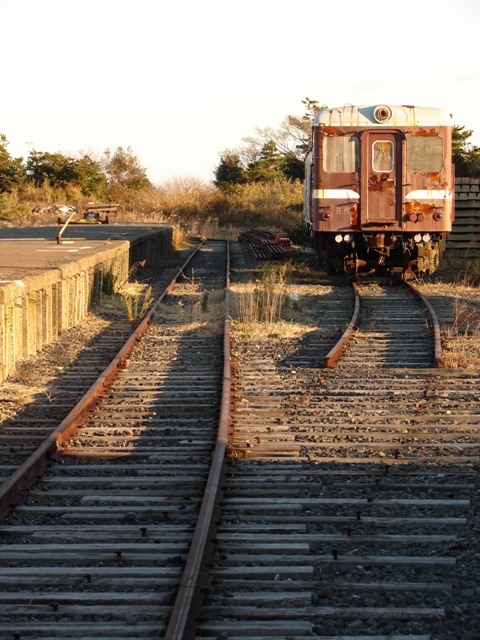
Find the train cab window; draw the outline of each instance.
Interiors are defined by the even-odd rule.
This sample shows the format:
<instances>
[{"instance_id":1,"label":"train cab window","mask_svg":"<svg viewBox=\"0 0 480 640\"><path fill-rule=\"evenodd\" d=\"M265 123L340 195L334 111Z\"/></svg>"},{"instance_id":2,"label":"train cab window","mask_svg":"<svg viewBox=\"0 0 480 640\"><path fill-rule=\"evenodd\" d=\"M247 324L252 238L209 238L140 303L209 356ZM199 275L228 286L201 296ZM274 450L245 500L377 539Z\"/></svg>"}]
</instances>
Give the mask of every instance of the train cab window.
<instances>
[{"instance_id":1,"label":"train cab window","mask_svg":"<svg viewBox=\"0 0 480 640\"><path fill-rule=\"evenodd\" d=\"M407 169L414 172L440 173L443 165L443 140L438 136L412 136L407 139L406 148L406 159Z\"/></svg>"},{"instance_id":2,"label":"train cab window","mask_svg":"<svg viewBox=\"0 0 480 640\"><path fill-rule=\"evenodd\" d=\"M358 138L354 135L345 135L343 136L325 136L323 143L323 169L327 172L351 173L357 171L359 166L359 149Z\"/></svg>"},{"instance_id":3,"label":"train cab window","mask_svg":"<svg viewBox=\"0 0 480 640\"><path fill-rule=\"evenodd\" d=\"M389 173L393 170L394 164L394 144L390 141L378 140L372 143L372 167L375 172Z\"/></svg>"}]
</instances>

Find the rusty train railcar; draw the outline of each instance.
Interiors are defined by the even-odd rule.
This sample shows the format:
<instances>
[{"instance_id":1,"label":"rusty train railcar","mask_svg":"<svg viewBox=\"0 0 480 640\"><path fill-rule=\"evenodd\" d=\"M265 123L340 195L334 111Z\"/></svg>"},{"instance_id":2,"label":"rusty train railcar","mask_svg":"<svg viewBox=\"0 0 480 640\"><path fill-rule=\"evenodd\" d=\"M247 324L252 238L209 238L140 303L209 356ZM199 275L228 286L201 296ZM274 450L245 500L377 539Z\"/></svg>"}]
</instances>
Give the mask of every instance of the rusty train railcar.
<instances>
[{"instance_id":1,"label":"rusty train railcar","mask_svg":"<svg viewBox=\"0 0 480 640\"><path fill-rule=\"evenodd\" d=\"M438 267L454 217L454 174L451 160L452 142L452 126L443 110L402 105L349 106L319 110L313 122L312 147L306 159L304 214L313 240L326 271L331 274L346 272L354 275L361 271L375 271L381 274L389 271L431 273Z\"/></svg>"}]
</instances>

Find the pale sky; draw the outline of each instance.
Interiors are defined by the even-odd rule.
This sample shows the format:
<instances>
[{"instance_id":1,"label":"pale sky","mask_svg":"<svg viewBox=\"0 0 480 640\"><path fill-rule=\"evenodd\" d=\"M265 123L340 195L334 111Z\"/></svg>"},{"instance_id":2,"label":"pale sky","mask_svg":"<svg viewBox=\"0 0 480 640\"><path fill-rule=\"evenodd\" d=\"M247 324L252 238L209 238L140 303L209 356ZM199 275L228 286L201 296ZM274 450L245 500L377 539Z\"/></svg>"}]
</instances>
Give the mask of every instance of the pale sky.
<instances>
[{"instance_id":1,"label":"pale sky","mask_svg":"<svg viewBox=\"0 0 480 640\"><path fill-rule=\"evenodd\" d=\"M179 0L0 0L0 132L7 136L11 155L27 157L31 149L73 155L84 150L100 156L106 148L131 147L155 185L174 177L192 176L211 181L222 151L237 146L258 127L277 127L288 114L302 114L305 96L332 107L348 104L407 104L442 108L453 115L453 123L475 130L471 141L480 147L480 4L479 0L420 0L410 4L385 0L304 0L292 3L280 0Z\"/></svg>"}]
</instances>

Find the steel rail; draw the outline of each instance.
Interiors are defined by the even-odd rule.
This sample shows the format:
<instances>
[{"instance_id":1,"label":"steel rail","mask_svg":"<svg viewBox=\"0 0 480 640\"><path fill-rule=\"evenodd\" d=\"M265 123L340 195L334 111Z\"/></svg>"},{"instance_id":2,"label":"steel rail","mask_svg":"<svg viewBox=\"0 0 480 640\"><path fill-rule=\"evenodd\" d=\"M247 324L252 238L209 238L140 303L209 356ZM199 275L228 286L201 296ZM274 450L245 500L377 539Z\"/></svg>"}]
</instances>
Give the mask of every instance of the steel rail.
<instances>
[{"instance_id":1,"label":"steel rail","mask_svg":"<svg viewBox=\"0 0 480 640\"><path fill-rule=\"evenodd\" d=\"M141 322L129 337L115 357L86 393L64 419L38 448L0 487L0 522L19 500L24 491L33 485L37 478L41 476L61 450L64 442L74 434L77 429L85 420L87 415L95 406L98 400L108 385L110 385L119 372L137 342L145 333L152 321L155 311L161 303L173 289L178 279L185 269L205 242L201 242L190 255L178 271L170 283L149 310Z\"/></svg>"},{"instance_id":2,"label":"steel rail","mask_svg":"<svg viewBox=\"0 0 480 640\"><path fill-rule=\"evenodd\" d=\"M438 318L432 306L428 300L414 285L407 281L404 282L409 288L412 293L421 303L427 310L430 315L433 327L434 349L434 368L444 368L444 364L442 358L442 348L441 333Z\"/></svg>"},{"instance_id":3,"label":"steel rail","mask_svg":"<svg viewBox=\"0 0 480 640\"><path fill-rule=\"evenodd\" d=\"M354 304L354 309L351 321L336 344L325 357L325 367L332 368L341 356L345 348L352 337L355 330L357 330L357 324L360 312L360 298L356 282L352 281L352 285L354 290L355 303Z\"/></svg>"},{"instance_id":4,"label":"steel rail","mask_svg":"<svg viewBox=\"0 0 480 640\"><path fill-rule=\"evenodd\" d=\"M208 583L208 567L214 548L214 541L223 493L224 478L226 470L226 455L228 439L229 414L231 398L230 315L230 262L229 243L227 243L227 267L225 291L224 345L222 395L216 444L203 499L179 589L165 634L165 640L191 640L195 639L197 624L196 619L201 609L204 593Z\"/></svg>"}]
</instances>

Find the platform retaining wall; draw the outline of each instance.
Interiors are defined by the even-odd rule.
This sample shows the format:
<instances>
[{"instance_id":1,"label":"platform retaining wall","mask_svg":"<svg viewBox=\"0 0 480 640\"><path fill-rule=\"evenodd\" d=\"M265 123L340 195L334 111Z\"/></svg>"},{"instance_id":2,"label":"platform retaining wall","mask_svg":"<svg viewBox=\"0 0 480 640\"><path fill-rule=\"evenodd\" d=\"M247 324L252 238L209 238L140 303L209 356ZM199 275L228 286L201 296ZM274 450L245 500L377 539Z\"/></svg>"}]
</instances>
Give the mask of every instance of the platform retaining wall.
<instances>
[{"instance_id":1,"label":"platform retaining wall","mask_svg":"<svg viewBox=\"0 0 480 640\"><path fill-rule=\"evenodd\" d=\"M4 285L0 289L0 382L8 377L15 369L19 361L31 358L42 347L59 337L61 333L73 327L85 317L93 305L100 302L105 281L109 278L121 281L128 277L129 261L129 242L123 242L122 246L102 251L95 255L83 258L38 275Z\"/></svg>"},{"instance_id":2,"label":"platform retaining wall","mask_svg":"<svg viewBox=\"0 0 480 640\"><path fill-rule=\"evenodd\" d=\"M146 260L147 266L152 267L159 263L164 256L172 252L173 248L173 226L166 226L160 231L154 231L151 236L147 236L142 238L138 238L130 242L130 250L129 255L130 267L139 262Z\"/></svg>"},{"instance_id":3,"label":"platform retaining wall","mask_svg":"<svg viewBox=\"0 0 480 640\"><path fill-rule=\"evenodd\" d=\"M0 286L0 382L12 374L20 361L29 359L43 347L58 338L62 333L78 324L100 301L112 282L121 283L127 281L130 267L137 262L144 260L151 266L172 249L172 229L167 228L135 240L114 242L112 248L103 248L96 253L29 277Z\"/></svg>"}]
</instances>

